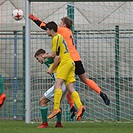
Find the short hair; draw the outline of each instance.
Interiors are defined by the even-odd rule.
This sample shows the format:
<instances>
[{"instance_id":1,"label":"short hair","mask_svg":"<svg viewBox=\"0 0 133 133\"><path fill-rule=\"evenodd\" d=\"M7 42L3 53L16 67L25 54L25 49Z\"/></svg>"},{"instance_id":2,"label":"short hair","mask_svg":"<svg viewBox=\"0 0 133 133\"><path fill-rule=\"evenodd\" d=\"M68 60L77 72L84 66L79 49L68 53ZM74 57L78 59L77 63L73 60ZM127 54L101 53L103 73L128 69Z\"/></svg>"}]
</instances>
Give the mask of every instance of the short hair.
<instances>
[{"instance_id":1,"label":"short hair","mask_svg":"<svg viewBox=\"0 0 133 133\"><path fill-rule=\"evenodd\" d=\"M71 18L67 17L63 17L61 20L66 24L66 27L70 29L73 23L73 20Z\"/></svg>"},{"instance_id":2,"label":"short hair","mask_svg":"<svg viewBox=\"0 0 133 133\"><path fill-rule=\"evenodd\" d=\"M37 50L34 56L35 57L41 54L45 54L47 52L43 49L38 49L40 50Z\"/></svg>"},{"instance_id":3,"label":"short hair","mask_svg":"<svg viewBox=\"0 0 133 133\"><path fill-rule=\"evenodd\" d=\"M53 29L56 33L58 29L58 28L57 24L53 21L50 22L49 21L46 25L46 29L47 28L51 30Z\"/></svg>"}]
</instances>

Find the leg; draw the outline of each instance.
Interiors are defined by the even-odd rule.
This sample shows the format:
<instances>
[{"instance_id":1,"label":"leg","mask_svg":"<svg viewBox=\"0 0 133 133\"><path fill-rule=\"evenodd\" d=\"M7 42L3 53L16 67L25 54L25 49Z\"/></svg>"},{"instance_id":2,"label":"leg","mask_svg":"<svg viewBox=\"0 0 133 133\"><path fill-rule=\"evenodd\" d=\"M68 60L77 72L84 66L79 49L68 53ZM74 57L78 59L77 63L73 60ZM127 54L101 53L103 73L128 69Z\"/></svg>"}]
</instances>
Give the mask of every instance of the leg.
<instances>
[{"instance_id":1,"label":"leg","mask_svg":"<svg viewBox=\"0 0 133 133\"><path fill-rule=\"evenodd\" d=\"M45 92L43 97L41 97L40 102L40 109L42 117L42 124L37 127L39 128L47 128L48 127L47 118L48 107L47 106L49 105L47 105L49 101L54 101L54 86L53 86ZM60 113L58 114L57 115L57 122L55 127L63 127L61 123L61 113ZM63 91L64 94L65 90L65 88Z\"/></svg>"},{"instance_id":2,"label":"leg","mask_svg":"<svg viewBox=\"0 0 133 133\"><path fill-rule=\"evenodd\" d=\"M86 84L92 89L99 94L100 94L101 90L96 83L92 80L91 80L88 78L83 65L82 62L83 61L76 61L75 63L76 69L75 70L75 74L78 75L81 80L82 81Z\"/></svg>"},{"instance_id":3,"label":"leg","mask_svg":"<svg viewBox=\"0 0 133 133\"><path fill-rule=\"evenodd\" d=\"M88 78L86 73L85 72L84 65L83 67L82 61L79 61L75 62L76 67L75 72L76 76L77 74L81 80L82 81L87 85L93 90L99 94L107 106L108 105L110 104L110 101L105 93L103 93L96 83L92 80Z\"/></svg>"},{"instance_id":4,"label":"leg","mask_svg":"<svg viewBox=\"0 0 133 133\"><path fill-rule=\"evenodd\" d=\"M70 106L71 109L74 105L74 101L73 98L72 98L70 93L68 92L67 91L66 97L68 101L68 103Z\"/></svg>"},{"instance_id":5,"label":"leg","mask_svg":"<svg viewBox=\"0 0 133 133\"><path fill-rule=\"evenodd\" d=\"M85 108L82 104L78 93L77 94L77 90L76 92L74 88L74 83L69 83L67 86L68 91L71 93L72 97L73 98L77 108L78 108L78 112L76 118L76 120L79 120L77 121L81 120L83 114L85 110Z\"/></svg>"},{"instance_id":6,"label":"leg","mask_svg":"<svg viewBox=\"0 0 133 133\"><path fill-rule=\"evenodd\" d=\"M58 128L62 128L63 127L61 123L61 117L62 119L61 115L62 117L62 111L56 115L57 119L57 121L55 127ZM62 94L63 92L61 100L62 101L66 100L66 94L67 92L65 83L63 83L62 86ZM61 107L60 109L62 110Z\"/></svg>"},{"instance_id":7,"label":"leg","mask_svg":"<svg viewBox=\"0 0 133 133\"><path fill-rule=\"evenodd\" d=\"M2 76L0 74L0 96L4 91L4 85Z\"/></svg>"},{"instance_id":8,"label":"leg","mask_svg":"<svg viewBox=\"0 0 133 133\"><path fill-rule=\"evenodd\" d=\"M58 78L58 80L57 78L54 86L55 87L54 100L54 109L59 109L60 107L60 103L62 96L62 85L64 81L63 79Z\"/></svg>"},{"instance_id":9,"label":"leg","mask_svg":"<svg viewBox=\"0 0 133 133\"><path fill-rule=\"evenodd\" d=\"M75 107L74 106L74 101L70 93L68 92L67 91L66 97L68 102L70 106L71 118L72 120L75 115L76 113L77 115L77 111Z\"/></svg>"},{"instance_id":10,"label":"leg","mask_svg":"<svg viewBox=\"0 0 133 133\"><path fill-rule=\"evenodd\" d=\"M56 115L57 121L55 127L58 128L62 128L63 127L61 123L62 112L62 108L61 111L61 112Z\"/></svg>"},{"instance_id":11,"label":"leg","mask_svg":"<svg viewBox=\"0 0 133 133\"><path fill-rule=\"evenodd\" d=\"M74 64L70 71L65 82L65 83L67 87L67 89L71 95L74 101L77 108L78 108L78 112L76 118L78 120L80 120L81 119L83 114L85 110L85 107L83 106L82 105L79 95L77 92L77 90L76 92L74 88L74 84L76 81L74 74L75 76L75 66Z\"/></svg>"},{"instance_id":12,"label":"leg","mask_svg":"<svg viewBox=\"0 0 133 133\"><path fill-rule=\"evenodd\" d=\"M75 91L74 87L74 83L70 83L67 85L67 89L71 95L75 103L77 108L79 109L82 105L81 101L80 100L79 93L78 95L77 91Z\"/></svg>"},{"instance_id":13,"label":"leg","mask_svg":"<svg viewBox=\"0 0 133 133\"><path fill-rule=\"evenodd\" d=\"M57 114L61 112L60 105L61 100L62 96L62 88L61 90L62 86L62 85L64 81L63 79L57 78L55 82L54 89L55 87L54 98L54 108L51 113L48 117L48 119L50 119L57 115Z\"/></svg>"},{"instance_id":14,"label":"leg","mask_svg":"<svg viewBox=\"0 0 133 133\"><path fill-rule=\"evenodd\" d=\"M82 73L84 74L78 75L81 80L82 81L86 84L92 89L99 94L100 94L101 90L95 82L87 77L86 73Z\"/></svg>"},{"instance_id":15,"label":"leg","mask_svg":"<svg viewBox=\"0 0 133 133\"><path fill-rule=\"evenodd\" d=\"M100 94L101 97L107 106L108 105L110 104L110 101L105 93L101 91L101 90L95 82L87 77L86 73L83 73L85 74L78 75L81 80L85 83L92 89L99 94Z\"/></svg>"},{"instance_id":16,"label":"leg","mask_svg":"<svg viewBox=\"0 0 133 133\"><path fill-rule=\"evenodd\" d=\"M6 96L4 92L4 85L2 76L0 74L0 109L2 107L6 98Z\"/></svg>"},{"instance_id":17,"label":"leg","mask_svg":"<svg viewBox=\"0 0 133 133\"><path fill-rule=\"evenodd\" d=\"M71 77L74 77L71 79L75 81L74 74L75 69L75 65L73 61L71 59L67 61L66 60L66 64L64 61L60 62L60 63L57 69L56 75L55 88L54 103L54 110L55 110L59 109L60 105L60 101L61 101L62 94L61 90L63 82L68 80L70 76Z\"/></svg>"},{"instance_id":18,"label":"leg","mask_svg":"<svg viewBox=\"0 0 133 133\"><path fill-rule=\"evenodd\" d=\"M47 104L49 101L44 95L42 98L41 96L40 103L40 108L42 119L42 124L41 124L36 128L48 128L47 118L47 114L48 110Z\"/></svg>"}]
</instances>

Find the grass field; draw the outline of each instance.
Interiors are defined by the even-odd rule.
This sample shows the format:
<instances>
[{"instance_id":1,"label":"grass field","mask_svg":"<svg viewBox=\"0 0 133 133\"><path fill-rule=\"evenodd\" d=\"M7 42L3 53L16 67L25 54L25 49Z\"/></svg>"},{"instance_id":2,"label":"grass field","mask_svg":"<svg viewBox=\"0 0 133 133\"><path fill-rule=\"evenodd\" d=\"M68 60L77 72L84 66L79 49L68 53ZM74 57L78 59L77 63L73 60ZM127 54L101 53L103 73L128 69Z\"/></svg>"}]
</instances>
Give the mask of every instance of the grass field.
<instances>
[{"instance_id":1,"label":"grass field","mask_svg":"<svg viewBox=\"0 0 133 133\"><path fill-rule=\"evenodd\" d=\"M42 132L47 133L133 133L133 123L115 123L97 122L63 122L63 128L54 128L55 123L49 123L49 128L45 129L40 129L36 128L39 124L40 123L32 124L25 124L25 122L23 121L6 121L2 120L1 122L0 120L0 133L44 133Z\"/></svg>"}]
</instances>

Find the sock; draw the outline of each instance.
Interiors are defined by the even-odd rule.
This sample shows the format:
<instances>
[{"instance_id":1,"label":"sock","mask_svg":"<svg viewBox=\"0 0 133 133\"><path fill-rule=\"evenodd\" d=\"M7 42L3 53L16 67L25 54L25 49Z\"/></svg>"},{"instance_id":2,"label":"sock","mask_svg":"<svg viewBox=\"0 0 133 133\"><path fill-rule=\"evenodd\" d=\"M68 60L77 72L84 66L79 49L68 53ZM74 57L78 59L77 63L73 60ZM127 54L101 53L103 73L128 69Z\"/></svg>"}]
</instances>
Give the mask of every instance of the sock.
<instances>
[{"instance_id":1,"label":"sock","mask_svg":"<svg viewBox=\"0 0 133 133\"><path fill-rule=\"evenodd\" d=\"M68 91L66 97L70 106L70 110L74 105L74 101L70 93Z\"/></svg>"},{"instance_id":2,"label":"sock","mask_svg":"<svg viewBox=\"0 0 133 133\"><path fill-rule=\"evenodd\" d=\"M92 89L99 94L100 94L101 90L98 86L93 80L87 79L86 82L87 85Z\"/></svg>"},{"instance_id":3,"label":"sock","mask_svg":"<svg viewBox=\"0 0 133 133\"><path fill-rule=\"evenodd\" d=\"M57 122L61 122L62 111L56 115L57 121Z\"/></svg>"},{"instance_id":4,"label":"sock","mask_svg":"<svg viewBox=\"0 0 133 133\"><path fill-rule=\"evenodd\" d=\"M40 106L40 108L42 119L43 122L47 122L47 118L48 108L47 106Z\"/></svg>"},{"instance_id":5,"label":"sock","mask_svg":"<svg viewBox=\"0 0 133 133\"><path fill-rule=\"evenodd\" d=\"M62 90L58 88L59 89L55 89L54 96L54 109L59 109L60 107L60 103L62 96Z\"/></svg>"},{"instance_id":6,"label":"sock","mask_svg":"<svg viewBox=\"0 0 133 133\"><path fill-rule=\"evenodd\" d=\"M74 91L71 95L74 100L75 104L78 109L82 106L82 104L80 100L79 93L78 95L77 91Z\"/></svg>"},{"instance_id":7,"label":"sock","mask_svg":"<svg viewBox=\"0 0 133 133\"><path fill-rule=\"evenodd\" d=\"M3 79L1 75L0 76L0 96L2 94L4 90Z\"/></svg>"}]
</instances>

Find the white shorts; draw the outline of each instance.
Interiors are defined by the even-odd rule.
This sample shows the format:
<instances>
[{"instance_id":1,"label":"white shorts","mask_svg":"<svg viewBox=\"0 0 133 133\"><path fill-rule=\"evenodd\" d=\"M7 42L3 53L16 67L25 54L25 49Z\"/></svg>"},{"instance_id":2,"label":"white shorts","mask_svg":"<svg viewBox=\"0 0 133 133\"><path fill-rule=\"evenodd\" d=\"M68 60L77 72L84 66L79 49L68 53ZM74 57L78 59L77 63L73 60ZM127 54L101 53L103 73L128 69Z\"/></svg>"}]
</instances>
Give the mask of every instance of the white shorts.
<instances>
[{"instance_id":1,"label":"white shorts","mask_svg":"<svg viewBox=\"0 0 133 133\"><path fill-rule=\"evenodd\" d=\"M47 90L44 94L45 97L49 100L54 102L54 86L53 86ZM62 86L62 97L61 101L65 100L66 97L66 93L67 91L65 83L63 83Z\"/></svg>"}]
</instances>

